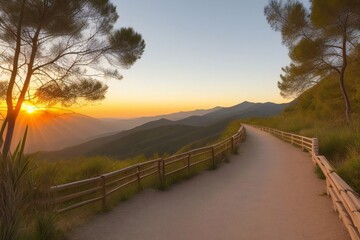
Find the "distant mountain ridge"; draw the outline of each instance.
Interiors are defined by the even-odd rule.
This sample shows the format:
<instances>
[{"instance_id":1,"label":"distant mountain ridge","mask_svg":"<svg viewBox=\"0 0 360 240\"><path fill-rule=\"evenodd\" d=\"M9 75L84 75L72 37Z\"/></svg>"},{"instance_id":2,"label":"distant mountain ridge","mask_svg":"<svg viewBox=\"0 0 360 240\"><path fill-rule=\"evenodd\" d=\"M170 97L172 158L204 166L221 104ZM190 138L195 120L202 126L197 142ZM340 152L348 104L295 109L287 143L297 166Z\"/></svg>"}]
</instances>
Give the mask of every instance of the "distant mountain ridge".
<instances>
[{"instance_id":1,"label":"distant mountain ridge","mask_svg":"<svg viewBox=\"0 0 360 240\"><path fill-rule=\"evenodd\" d=\"M127 119L107 118L98 118L101 120L114 127L118 127L121 131L131 129L138 126L145 124L145 123L158 120L163 119L174 121L180 120L191 116L200 116L219 110L223 108L218 106L210 109L199 109L191 111L184 111L168 114L153 116L147 117L143 117Z\"/></svg>"},{"instance_id":2,"label":"distant mountain ridge","mask_svg":"<svg viewBox=\"0 0 360 240\"><path fill-rule=\"evenodd\" d=\"M97 138L79 145L66 148L59 151L39 153L41 157L52 159L60 157L63 158L71 158L81 156L91 156L100 155L111 156L121 158L132 157L139 154L146 154L148 157L154 153L171 153L177 149L174 148L180 148L193 142L216 137L223 131L228 123L233 120L242 118L272 116L279 113L292 103L281 104L269 103L258 103L245 102L228 108L218 108L218 110L210 112L202 116L191 116L180 120L174 121L163 118L154 121L148 122L135 128L107 136Z\"/></svg>"},{"instance_id":3,"label":"distant mountain ridge","mask_svg":"<svg viewBox=\"0 0 360 240\"><path fill-rule=\"evenodd\" d=\"M276 115L281 112L287 107L292 105L292 102L289 103L279 104L269 102L263 103L253 103L245 101L245 102L229 107L222 108L216 111L206 114L202 116L193 116L177 121L177 123L186 125L201 126L211 124L222 119L228 118L239 119L243 118L256 117L265 117L272 116Z\"/></svg>"},{"instance_id":4,"label":"distant mountain ridge","mask_svg":"<svg viewBox=\"0 0 360 240\"><path fill-rule=\"evenodd\" d=\"M207 117L211 117L215 118L222 117L228 117L246 110L258 104L259 103L254 103L246 101L245 101L241 103L230 107L225 107L216 111L206 114Z\"/></svg>"},{"instance_id":5,"label":"distant mountain ridge","mask_svg":"<svg viewBox=\"0 0 360 240\"><path fill-rule=\"evenodd\" d=\"M40 151L55 151L76 145L98 138L112 135L144 124L153 120L157 120L163 118L162 116L157 116L134 119L121 120L117 119L99 119L84 115L66 111L52 110L48 110L44 111L40 110L33 113L34 114L29 114L24 111L18 116L17 129L14 135L14 142L17 143L23 135L24 130L27 125L29 126L29 130L25 152L30 153ZM165 115L172 119L177 119L183 116L187 116L193 113L198 115L209 113L218 109L219 107L206 110L198 110L176 113Z\"/></svg>"}]
</instances>

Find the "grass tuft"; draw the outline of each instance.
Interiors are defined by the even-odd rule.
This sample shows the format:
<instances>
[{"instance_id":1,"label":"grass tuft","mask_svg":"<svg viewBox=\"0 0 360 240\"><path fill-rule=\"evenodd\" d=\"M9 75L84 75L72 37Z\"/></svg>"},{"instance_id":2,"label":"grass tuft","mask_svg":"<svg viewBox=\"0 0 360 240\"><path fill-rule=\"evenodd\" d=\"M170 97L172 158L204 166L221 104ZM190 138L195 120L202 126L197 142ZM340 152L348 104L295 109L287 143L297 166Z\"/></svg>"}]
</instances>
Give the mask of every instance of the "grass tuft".
<instances>
[{"instance_id":1,"label":"grass tuft","mask_svg":"<svg viewBox=\"0 0 360 240\"><path fill-rule=\"evenodd\" d=\"M37 212L35 216L35 228L34 239L39 240L52 240L63 239L64 235L63 232L60 231L57 226L57 215L52 212Z\"/></svg>"}]
</instances>

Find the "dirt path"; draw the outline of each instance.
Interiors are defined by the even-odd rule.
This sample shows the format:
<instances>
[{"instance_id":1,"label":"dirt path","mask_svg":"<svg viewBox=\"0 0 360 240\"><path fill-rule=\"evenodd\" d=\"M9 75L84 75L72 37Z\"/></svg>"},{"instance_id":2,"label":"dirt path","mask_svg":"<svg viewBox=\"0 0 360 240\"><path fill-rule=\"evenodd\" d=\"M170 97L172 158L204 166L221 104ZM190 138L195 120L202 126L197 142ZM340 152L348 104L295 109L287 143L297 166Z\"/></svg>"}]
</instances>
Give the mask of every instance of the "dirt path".
<instances>
[{"instance_id":1,"label":"dirt path","mask_svg":"<svg viewBox=\"0 0 360 240\"><path fill-rule=\"evenodd\" d=\"M184 182L172 186L170 190L162 192L151 189L137 195L127 202L122 203L111 212L97 216L87 224L74 230L70 235L70 240L138 240L185 240L189 239L204 240L327 240L345 240L350 238L343 224L332 209L331 201L327 196L323 196L325 189L324 182L318 179L314 173L314 167L310 159L309 155L274 137L251 127L247 127L247 141L241 145L237 156L232 157L231 163L224 165L215 171L209 171Z\"/></svg>"}]
</instances>

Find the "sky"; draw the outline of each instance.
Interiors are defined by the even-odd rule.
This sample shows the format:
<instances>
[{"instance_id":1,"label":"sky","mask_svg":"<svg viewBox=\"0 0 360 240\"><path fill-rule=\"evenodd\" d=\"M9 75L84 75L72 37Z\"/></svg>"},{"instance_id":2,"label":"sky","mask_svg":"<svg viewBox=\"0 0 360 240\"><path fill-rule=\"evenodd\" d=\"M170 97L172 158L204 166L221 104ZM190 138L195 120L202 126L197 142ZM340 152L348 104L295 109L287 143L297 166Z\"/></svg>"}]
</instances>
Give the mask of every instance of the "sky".
<instances>
[{"instance_id":1,"label":"sky","mask_svg":"<svg viewBox=\"0 0 360 240\"><path fill-rule=\"evenodd\" d=\"M114 80L105 81L109 87L106 99L101 102L73 108L75 111L95 117L113 117L126 118L155 115L198 109L208 109L217 106L231 106L245 101L281 103L291 101L281 97L277 85L282 67L289 64L288 51L281 43L280 33L273 31L268 24L263 11L269 0L133 0L113 0L120 17L116 27L133 27L135 31L141 33L146 43L145 51L141 59L136 62L129 70L120 70L124 77L122 81Z\"/></svg>"}]
</instances>

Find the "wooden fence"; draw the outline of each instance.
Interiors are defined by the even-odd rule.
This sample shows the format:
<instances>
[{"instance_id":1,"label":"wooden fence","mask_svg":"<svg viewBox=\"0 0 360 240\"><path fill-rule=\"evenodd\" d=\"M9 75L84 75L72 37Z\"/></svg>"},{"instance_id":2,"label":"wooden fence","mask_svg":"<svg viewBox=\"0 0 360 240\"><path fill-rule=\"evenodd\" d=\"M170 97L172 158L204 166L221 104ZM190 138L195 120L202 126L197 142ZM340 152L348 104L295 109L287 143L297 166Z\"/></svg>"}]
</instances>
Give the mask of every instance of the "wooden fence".
<instances>
[{"instance_id":1,"label":"wooden fence","mask_svg":"<svg viewBox=\"0 0 360 240\"><path fill-rule=\"evenodd\" d=\"M319 166L326 178L326 187L327 193L332 199L334 210L338 212L340 217L344 223L350 234L352 240L360 240L360 196L338 175L325 156L320 156L318 153L318 138L310 138L285 132L270 128L259 126L255 126L255 127L278 137L311 153L312 161Z\"/></svg>"},{"instance_id":2,"label":"wooden fence","mask_svg":"<svg viewBox=\"0 0 360 240\"><path fill-rule=\"evenodd\" d=\"M91 178L69 183L59 185L51 187L51 189L55 205L59 213L73 209L95 202L102 201L102 208L105 208L107 199L110 195L131 185L141 187L142 180L149 177L156 177L163 187L170 175L181 172L189 173L194 166L204 163L211 163L214 167L223 161L225 154L231 151L233 152L237 149L239 144L244 140L246 135L245 129L242 125L237 133L230 138L208 147L199 148L188 152L175 155L162 159L163 158L148 161L130 166L122 169Z\"/></svg>"}]
</instances>

